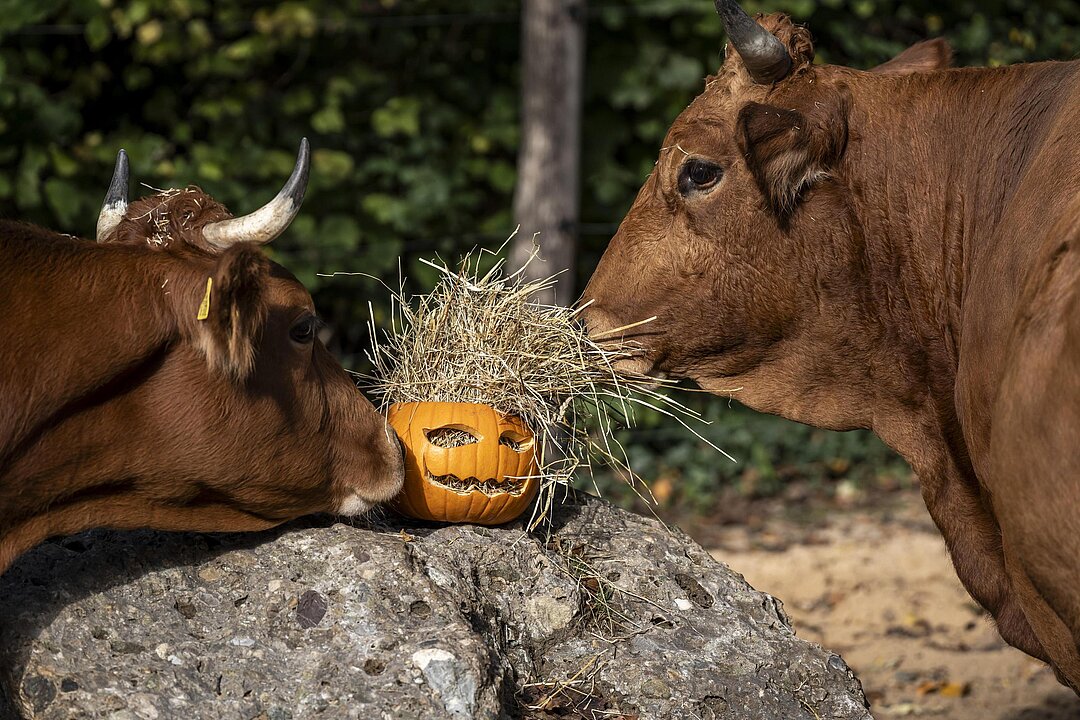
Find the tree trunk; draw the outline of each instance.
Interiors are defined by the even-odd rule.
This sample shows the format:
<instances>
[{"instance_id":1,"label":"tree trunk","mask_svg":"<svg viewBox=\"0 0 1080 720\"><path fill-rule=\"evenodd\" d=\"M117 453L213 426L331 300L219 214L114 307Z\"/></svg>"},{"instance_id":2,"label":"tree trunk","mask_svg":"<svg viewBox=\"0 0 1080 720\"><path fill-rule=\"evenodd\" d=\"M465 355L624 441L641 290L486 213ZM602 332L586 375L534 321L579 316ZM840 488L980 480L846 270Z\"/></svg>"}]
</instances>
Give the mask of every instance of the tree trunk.
<instances>
[{"instance_id":1,"label":"tree trunk","mask_svg":"<svg viewBox=\"0 0 1080 720\"><path fill-rule=\"evenodd\" d=\"M542 302L567 304L575 300L574 279L579 202L580 119L581 114L586 0L523 0L522 33L523 72L522 77L522 136L514 201L514 214L520 230L511 247L509 268L516 271L533 252L534 242L540 246L540 257L531 263L526 274L527 279L543 278L562 271L556 288L536 298Z\"/></svg>"}]
</instances>

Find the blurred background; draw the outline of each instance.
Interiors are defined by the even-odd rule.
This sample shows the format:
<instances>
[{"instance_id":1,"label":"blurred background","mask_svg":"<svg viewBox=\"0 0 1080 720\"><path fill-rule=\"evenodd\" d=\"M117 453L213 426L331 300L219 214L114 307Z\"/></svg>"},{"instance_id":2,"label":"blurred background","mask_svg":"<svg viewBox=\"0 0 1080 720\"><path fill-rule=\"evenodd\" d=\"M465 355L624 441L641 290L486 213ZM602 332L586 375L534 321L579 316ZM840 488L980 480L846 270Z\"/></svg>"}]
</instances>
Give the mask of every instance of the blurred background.
<instances>
[{"instance_id":1,"label":"blurred background","mask_svg":"<svg viewBox=\"0 0 1080 720\"><path fill-rule=\"evenodd\" d=\"M400 269L411 292L427 292L436 278L416 258L438 254L450 262L473 245L496 249L522 220L522 235L531 236L526 197L513 212L523 131L522 93L539 93L535 113L552 115L545 91L570 98L565 122L578 129L574 103L580 103L580 135L569 161L578 179L539 192L569 191L576 216L557 227L577 264L559 299L570 300L579 292L651 167L668 125L719 65L724 37L709 0L582 0L547 2L583 43L580 74L523 73L523 47L545 52L543 36L529 36L523 4L509 0L347 0L265 3L236 0L2 0L0 4L0 214L90 237L119 147L128 149L137 194L195 183L241 214L270 199L291 170L299 137L308 135L314 149L312 179L302 214L270 251L311 289L331 329L329 345L350 368L363 369L369 300L378 321L385 320L389 293L373 278L319 276L336 271L370 273L396 286ZM776 496L797 499L806 492L855 497L867 488L909 484L906 465L868 433L828 433L750 412L731 402L691 394L685 399L712 423L699 430L740 461L732 464L675 424L647 415L623 438L635 467L674 516L713 519L735 511L729 499ZM917 40L944 34L952 43L958 65L992 65L1047 58L1070 59L1080 50L1080 6L1071 0L962 0L946 3L929 0L746 0L748 12L784 10L812 28L820 61L866 67L882 62ZM625 487L601 475L596 482L611 497L633 504Z\"/></svg>"}]
</instances>

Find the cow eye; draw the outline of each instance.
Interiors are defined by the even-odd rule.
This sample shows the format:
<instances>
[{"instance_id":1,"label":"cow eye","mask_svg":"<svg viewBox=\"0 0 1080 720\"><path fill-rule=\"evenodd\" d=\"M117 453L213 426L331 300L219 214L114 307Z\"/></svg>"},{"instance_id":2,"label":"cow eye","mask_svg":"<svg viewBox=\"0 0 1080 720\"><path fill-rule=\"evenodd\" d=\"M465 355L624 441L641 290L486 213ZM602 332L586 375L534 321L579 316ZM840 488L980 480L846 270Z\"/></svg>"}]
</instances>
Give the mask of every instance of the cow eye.
<instances>
[{"instance_id":1,"label":"cow eye","mask_svg":"<svg viewBox=\"0 0 1080 720\"><path fill-rule=\"evenodd\" d=\"M309 344L313 342L319 329L322 327L322 323L315 315L309 315L302 318L291 327L289 332L291 340L299 344Z\"/></svg>"},{"instance_id":2,"label":"cow eye","mask_svg":"<svg viewBox=\"0 0 1080 720\"><path fill-rule=\"evenodd\" d=\"M695 158L691 158L681 167L679 181L679 190L685 195L692 191L708 189L716 185L723 176L723 169L715 163Z\"/></svg>"}]
</instances>

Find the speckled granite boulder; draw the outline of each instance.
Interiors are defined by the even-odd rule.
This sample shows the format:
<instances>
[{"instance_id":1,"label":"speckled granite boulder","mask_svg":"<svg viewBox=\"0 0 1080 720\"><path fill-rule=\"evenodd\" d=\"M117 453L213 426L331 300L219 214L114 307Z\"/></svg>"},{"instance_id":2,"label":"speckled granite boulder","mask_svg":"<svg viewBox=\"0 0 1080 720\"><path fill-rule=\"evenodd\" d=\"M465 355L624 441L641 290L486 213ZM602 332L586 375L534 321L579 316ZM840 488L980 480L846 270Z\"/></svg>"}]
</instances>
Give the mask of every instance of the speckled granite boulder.
<instances>
[{"instance_id":1,"label":"speckled granite boulder","mask_svg":"<svg viewBox=\"0 0 1080 720\"><path fill-rule=\"evenodd\" d=\"M22 558L0 581L0 718L225 718L275 720L306 718L557 718L574 717L791 719L870 718L860 686L840 657L794 637L779 603L754 589L678 531L583 495L567 501L547 541L525 534L520 527L428 526L390 517L359 527L315 519L254 536L94 532L44 545Z\"/></svg>"}]
</instances>

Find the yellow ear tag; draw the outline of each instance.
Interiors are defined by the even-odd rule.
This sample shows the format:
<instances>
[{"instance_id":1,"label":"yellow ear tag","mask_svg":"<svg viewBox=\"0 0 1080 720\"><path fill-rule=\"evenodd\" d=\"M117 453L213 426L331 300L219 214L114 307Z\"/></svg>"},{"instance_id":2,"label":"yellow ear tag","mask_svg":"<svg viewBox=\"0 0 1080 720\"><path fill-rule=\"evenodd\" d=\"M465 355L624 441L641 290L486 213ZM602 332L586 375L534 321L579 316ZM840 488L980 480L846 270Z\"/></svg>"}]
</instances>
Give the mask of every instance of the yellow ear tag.
<instances>
[{"instance_id":1,"label":"yellow ear tag","mask_svg":"<svg viewBox=\"0 0 1080 720\"><path fill-rule=\"evenodd\" d=\"M212 284L212 277L208 277L205 294L198 309L197 320L201 321L207 319L209 315Z\"/></svg>"}]
</instances>

